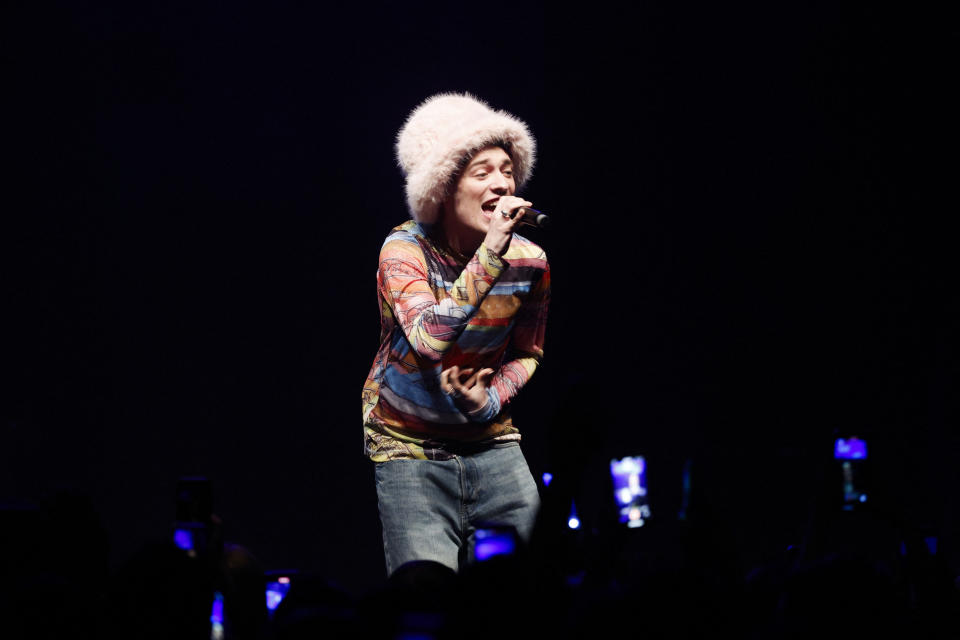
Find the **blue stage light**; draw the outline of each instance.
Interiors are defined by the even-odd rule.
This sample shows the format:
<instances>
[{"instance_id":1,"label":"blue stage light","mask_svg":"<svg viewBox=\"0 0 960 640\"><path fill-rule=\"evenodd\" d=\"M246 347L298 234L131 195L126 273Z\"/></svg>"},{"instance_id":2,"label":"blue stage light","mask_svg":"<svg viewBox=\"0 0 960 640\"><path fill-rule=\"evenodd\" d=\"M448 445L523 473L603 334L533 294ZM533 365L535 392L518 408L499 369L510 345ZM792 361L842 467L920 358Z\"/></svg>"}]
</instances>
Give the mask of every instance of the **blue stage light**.
<instances>
[{"instance_id":1,"label":"blue stage light","mask_svg":"<svg viewBox=\"0 0 960 640\"><path fill-rule=\"evenodd\" d=\"M576 508L575 501L571 501L571 508L568 520L568 527L571 529L578 529L581 523L578 517Z\"/></svg>"},{"instance_id":2,"label":"blue stage light","mask_svg":"<svg viewBox=\"0 0 960 640\"><path fill-rule=\"evenodd\" d=\"M211 631L210 640L224 640L224 601L222 593L217 590L214 595L210 618L211 626Z\"/></svg>"},{"instance_id":3,"label":"blue stage light","mask_svg":"<svg viewBox=\"0 0 960 640\"><path fill-rule=\"evenodd\" d=\"M186 529L176 529L174 533L174 542L177 547L188 552L194 550L194 544L192 532Z\"/></svg>"},{"instance_id":4,"label":"blue stage light","mask_svg":"<svg viewBox=\"0 0 960 640\"><path fill-rule=\"evenodd\" d=\"M867 445L865 441L855 437L850 438L838 438L835 442L835 450L834 455L835 459L852 460L867 459Z\"/></svg>"},{"instance_id":5,"label":"blue stage light","mask_svg":"<svg viewBox=\"0 0 960 640\"><path fill-rule=\"evenodd\" d=\"M280 576L274 581L268 582L266 588L266 605L269 612L275 611L287 594L290 588L290 578L286 576Z\"/></svg>"}]
</instances>

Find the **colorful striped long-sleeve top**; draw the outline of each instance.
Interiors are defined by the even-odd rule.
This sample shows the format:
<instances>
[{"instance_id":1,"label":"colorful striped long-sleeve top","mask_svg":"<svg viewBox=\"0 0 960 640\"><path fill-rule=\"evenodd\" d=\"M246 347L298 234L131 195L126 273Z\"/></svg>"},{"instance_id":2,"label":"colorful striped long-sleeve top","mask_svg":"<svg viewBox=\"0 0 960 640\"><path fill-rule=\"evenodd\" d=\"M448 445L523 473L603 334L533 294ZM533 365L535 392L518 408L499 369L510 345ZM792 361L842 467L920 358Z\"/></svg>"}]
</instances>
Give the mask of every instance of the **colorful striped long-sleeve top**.
<instances>
[{"instance_id":1,"label":"colorful striped long-sleeve top","mask_svg":"<svg viewBox=\"0 0 960 640\"><path fill-rule=\"evenodd\" d=\"M448 459L455 444L517 440L521 437L510 416L509 404L541 363L550 289L550 273L546 255L538 245L515 233L507 253L502 258L482 244L471 258L458 257L431 236L431 227L410 220L392 230L381 248L377 277L381 319L381 344L363 388L364 453L375 462L401 458ZM440 372L454 365L479 370L488 366L495 371L489 390L491 413L486 420L471 421L440 388Z\"/></svg>"}]
</instances>

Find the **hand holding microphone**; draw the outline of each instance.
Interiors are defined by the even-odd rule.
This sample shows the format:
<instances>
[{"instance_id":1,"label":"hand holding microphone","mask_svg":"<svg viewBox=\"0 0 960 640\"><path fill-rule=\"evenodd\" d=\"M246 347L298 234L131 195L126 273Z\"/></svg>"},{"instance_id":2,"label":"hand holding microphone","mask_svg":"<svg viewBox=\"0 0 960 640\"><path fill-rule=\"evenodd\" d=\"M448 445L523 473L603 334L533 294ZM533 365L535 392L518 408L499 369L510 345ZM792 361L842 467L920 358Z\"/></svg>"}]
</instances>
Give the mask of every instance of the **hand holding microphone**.
<instances>
[{"instance_id":1,"label":"hand holding microphone","mask_svg":"<svg viewBox=\"0 0 960 640\"><path fill-rule=\"evenodd\" d=\"M522 224L544 228L548 222L547 216L536 210L532 209L532 203L519 197L506 195L500 198L490 220L490 223L485 241L488 247L494 250L500 255L504 255L509 246L512 233L516 226Z\"/></svg>"},{"instance_id":2,"label":"hand holding microphone","mask_svg":"<svg viewBox=\"0 0 960 640\"><path fill-rule=\"evenodd\" d=\"M550 218L543 213L533 208L524 206L513 210L513 212L501 211L501 215L507 218L514 219L520 216L520 219L516 222L519 224L536 227L542 229L547 229L550 225Z\"/></svg>"},{"instance_id":3,"label":"hand holding microphone","mask_svg":"<svg viewBox=\"0 0 960 640\"><path fill-rule=\"evenodd\" d=\"M532 202L515 196L509 195L501 198L497 206L497 210L504 219L516 220L515 224L520 224L545 229L549 227L550 222L548 216L537 210L532 208Z\"/></svg>"}]
</instances>

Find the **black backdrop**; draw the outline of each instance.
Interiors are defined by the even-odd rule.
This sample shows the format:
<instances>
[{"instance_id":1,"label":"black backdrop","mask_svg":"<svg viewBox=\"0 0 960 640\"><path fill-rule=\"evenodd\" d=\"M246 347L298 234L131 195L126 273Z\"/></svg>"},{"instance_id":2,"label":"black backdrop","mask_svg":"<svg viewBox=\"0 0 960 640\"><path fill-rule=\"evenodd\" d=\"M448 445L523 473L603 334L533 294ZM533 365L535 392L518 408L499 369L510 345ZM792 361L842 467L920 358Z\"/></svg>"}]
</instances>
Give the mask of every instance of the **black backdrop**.
<instances>
[{"instance_id":1,"label":"black backdrop","mask_svg":"<svg viewBox=\"0 0 960 640\"><path fill-rule=\"evenodd\" d=\"M198 473L211 477L227 537L248 546L268 568L312 568L357 591L376 585L384 577L371 467L361 456L359 391L377 346L375 258L385 232L406 218L401 177L391 153L395 133L413 106L437 91L469 91L526 119L539 141L539 161L526 195L556 220L551 233L534 233L552 260L554 287L546 360L515 409L531 466L539 475L571 449L599 470L611 455L647 454L652 496L676 493L681 462L698 459L696 478L729 524L745 569L801 537L813 486L835 430L868 436L878 476L900 510L949 550L956 541L956 485L954 294L948 276L950 239L934 223L951 208L934 194L952 177L947 119L953 108L942 71L952 49L937 16L831 4L593 3L574 12L549 4L503 6L444 3L165 3L23 3L6 11L4 266L0 499L34 501L61 489L89 496L104 522L114 564L170 530L177 477Z\"/></svg>"}]
</instances>

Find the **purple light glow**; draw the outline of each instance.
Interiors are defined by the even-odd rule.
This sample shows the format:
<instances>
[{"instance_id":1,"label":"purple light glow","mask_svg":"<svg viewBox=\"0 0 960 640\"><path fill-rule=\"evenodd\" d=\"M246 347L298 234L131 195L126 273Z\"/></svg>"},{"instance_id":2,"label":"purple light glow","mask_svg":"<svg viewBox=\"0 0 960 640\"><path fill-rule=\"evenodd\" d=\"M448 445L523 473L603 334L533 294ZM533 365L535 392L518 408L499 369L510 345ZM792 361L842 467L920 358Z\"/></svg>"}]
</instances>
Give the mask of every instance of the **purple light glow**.
<instances>
[{"instance_id":1,"label":"purple light glow","mask_svg":"<svg viewBox=\"0 0 960 640\"><path fill-rule=\"evenodd\" d=\"M515 550L515 543L511 536L493 536L477 542L475 549L475 557L478 562L481 562L498 555L507 555L512 554Z\"/></svg>"},{"instance_id":2,"label":"purple light glow","mask_svg":"<svg viewBox=\"0 0 960 640\"><path fill-rule=\"evenodd\" d=\"M290 579L287 577L282 577L275 581L267 583L266 592L266 605L269 612L275 611L290 589Z\"/></svg>"},{"instance_id":3,"label":"purple light glow","mask_svg":"<svg viewBox=\"0 0 960 640\"><path fill-rule=\"evenodd\" d=\"M571 507L570 514L568 520L568 527L571 529L578 529L581 523L578 517L576 508L575 501L571 501Z\"/></svg>"},{"instance_id":4,"label":"purple light glow","mask_svg":"<svg viewBox=\"0 0 960 640\"><path fill-rule=\"evenodd\" d=\"M188 551L193 550L194 546L192 532L185 529L177 529L174 533L174 542L177 547L183 550Z\"/></svg>"},{"instance_id":5,"label":"purple light glow","mask_svg":"<svg viewBox=\"0 0 960 640\"><path fill-rule=\"evenodd\" d=\"M212 606L210 619L213 624L222 624L224 620L224 614L223 616L224 606L223 595L219 592L215 592L214 599Z\"/></svg>"},{"instance_id":6,"label":"purple light glow","mask_svg":"<svg viewBox=\"0 0 960 640\"><path fill-rule=\"evenodd\" d=\"M865 441L855 437L850 439L838 438L835 443L835 450L834 455L835 459L852 460L863 459L867 458L867 446Z\"/></svg>"}]
</instances>

